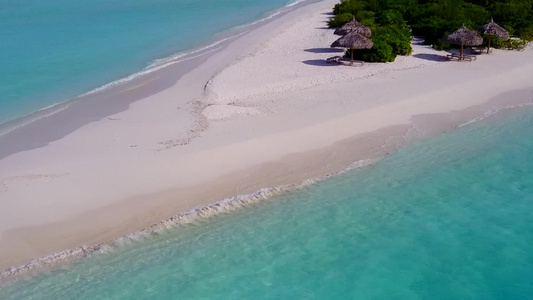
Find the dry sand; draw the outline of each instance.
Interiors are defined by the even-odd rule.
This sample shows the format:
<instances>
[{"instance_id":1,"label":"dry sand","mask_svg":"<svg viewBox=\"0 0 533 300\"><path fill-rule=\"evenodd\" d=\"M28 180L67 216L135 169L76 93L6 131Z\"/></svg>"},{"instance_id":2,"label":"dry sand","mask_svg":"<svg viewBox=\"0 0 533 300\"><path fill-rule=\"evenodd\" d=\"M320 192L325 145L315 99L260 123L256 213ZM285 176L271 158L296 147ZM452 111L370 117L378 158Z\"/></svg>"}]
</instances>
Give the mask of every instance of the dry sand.
<instances>
[{"instance_id":1,"label":"dry sand","mask_svg":"<svg viewBox=\"0 0 533 300\"><path fill-rule=\"evenodd\" d=\"M37 127L57 135L31 136L32 132L23 128L10 133L11 144L24 145L7 149L7 137L0 137L0 143L6 150L0 164L0 270L61 250L100 243L146 228L173 215L229 197L253 192L263 188L297 183L340 171L356 161L376 158L418 139L430 137L455 128L460 124L506 107L530 103L533 71L533 50L529 48L522 52L495 50L492 55L482 55L473 63L448 62L442 59L445 54L415 43L413 55L387 64L366 64L362 67L331 66L325 63L325 58L340 54L328 47L337 37L325 26L336 0L325 0L296 10L242 36L186 74L153 94L146 91L150 83L175 71L172 67L140 78L134 82L94 96L107 99L107 103L87 104L76 111L69 107L60 115L42 119ZM59 133L63 127L103 105L109 107L114 99L126 99L141 94L150 94L104 117L88 118L71 131Z\"/></svg>"}]
</instances>

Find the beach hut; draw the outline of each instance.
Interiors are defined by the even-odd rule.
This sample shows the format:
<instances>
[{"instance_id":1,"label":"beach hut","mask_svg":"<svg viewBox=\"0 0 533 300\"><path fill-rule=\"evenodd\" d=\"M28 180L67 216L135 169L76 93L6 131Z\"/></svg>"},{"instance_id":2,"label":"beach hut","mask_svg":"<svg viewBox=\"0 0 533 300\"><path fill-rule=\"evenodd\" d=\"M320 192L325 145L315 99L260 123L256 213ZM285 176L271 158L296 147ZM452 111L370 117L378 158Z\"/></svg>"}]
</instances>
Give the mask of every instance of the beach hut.
<instances>
[{"instance_id":1,"label":"beach hut","mask_svg":"<svg viewBox=\"0 0 533 300\"><path fill-rule=\"evenodd\" d=\"M355 32L367 38L371 37L371 29L363 25L359 22L354 19L353 20L336 29L334 32L335 35L338 35L343 36L351 32Z\"/></svg>"},{"instance_id":2,"label":"beach hut","mask_svg":"<svg viewBox=\"0 0 533 300\"><path fill-rule=\"evenodd\" d=\"M487 54L490 53L490 49L492 37L494 36L498 36L501 40L505 41L509 39L510 37L508 31L507 31L503 28L494 22L492 18L491 19L490 23L484 25L478 28L478 32L486 36L487 36L488 42L487 50Z\"/></svg>"},{"instance_id":3,"label":"beach hut","mask_svg":"<svg viewBox=\"0 0 533 300\"><path fill-rule=\"evenodd\" d=\"M471 30L467 28L463 25L460 29L444 37L443 40L446 43L461 45L460 52L460 56L458 56L458 60L463 60L466 58L464 54L464 46L478 46L483 43L483 39L481 35L477 31Z\"/></svg>"},{"instance_id":4,"label":"beach hut","mask_svg":"<svg viewBox=\"0 0 533 300\"><path fill-rule=\"evenodd\" d=\"M332 43L331 47L338 47L347 48L351 50L351 54L350 65L353 65L354 59L353 51L356 49L369 49L373 47L373 44L371 40L356 32L353 31L338 39Z\"/></svg>"}]
</instances>

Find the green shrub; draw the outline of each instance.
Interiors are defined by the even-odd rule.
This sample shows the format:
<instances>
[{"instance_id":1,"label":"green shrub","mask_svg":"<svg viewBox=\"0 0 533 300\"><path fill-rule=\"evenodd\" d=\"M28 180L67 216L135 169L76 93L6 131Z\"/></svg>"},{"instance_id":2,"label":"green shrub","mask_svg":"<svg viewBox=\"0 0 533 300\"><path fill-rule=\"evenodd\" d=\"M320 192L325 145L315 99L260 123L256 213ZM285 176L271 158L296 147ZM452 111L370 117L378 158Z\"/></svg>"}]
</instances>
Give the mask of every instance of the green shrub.
<instances>
[{"instance_id":1,"label":"green shrub","mask_svg":"<svg viewBox=\"0 0 533 300\"><path fill-rule=\"evenodd\" d=\"M493 44L496 48L511 49L521 49L529 42L533 41L533 0L343 0L333 8L334 16L330 21L330 27L338 27L349 21L354 17L363 24L371 28L374 48L367 50L357 51L357 57L366 61L393 61L397 55L408 55L413 52L410 44L411 33L423 37L426 43L439 50L449 50L451 45L441 42L444 36L460 28L463 24L469 28L474 29L490 21L490 16L501 26L520 39L515 39L504 42L494 39ZM410 30L406 25L410 24Z\"/></svg>"},{"instance_id":2,"label":"green shrub","mask_svg":"<svg viewBox=\"0 0 533 300\"><path fill-rule=\"evenodd\" d=\"M394 53L398 55L411 55L413 50L411 45L410 40L408 41L392 38L386 41L392 48Z\"/></svg>"},{"instance_id":3,"label":"green shrub","mask_svg":"<svg viewBox=\"0 0 533 300\"><path fill-rule=\"evenodd\" d=\"M513 38L506 41L503 41L502 44L501 48L503 49L514 50L522 50L527 46L528 42L528 41L520 39L515 39Z\"/></svg>"},{"instance_id":4,"label":"green shrub","mask_svg":"<svg viewBox=\"0 0 533 300\"><path fill-rule=\"evenodd\" d=\"M527 28L523 30L519 36L519 38L523 40L528 42L532 42L533 40L533 25L531 28Z\"/></svg>"},{"instance_id":5,"label":"green shrub","mask_svg":"<svg viewBox=\"0 0 533 300\"><path fill-rule=\"evenodd\" d=\"M350 13L341 13L343 14L336 15L332 18L329 20L328 25L331 28L335 28L340 27L345 24L352 20L355 17Z\"/></svg>"},{"instance_id":6,"label":"green shrub","mask_svg":"<svg viewBox=\"0 0 533 300\"><path fill-rule=\"evenodd\" d=\"M451 49L451 45L443 42L439 40L434 44L431 46L436 50L443 51L447 51Z\"/></svg>"},{"instance_id":7,"label":"green shrub","mask_svg":"<svg viewBox=\"0 0 533 300\"><path fill-rule=\"evenodd\" d=\"M393 47L388 44L387 41L382 38L373 39L374 46L370 49L354 50L354 59L361 60L368 62L392 62L396 59L397 55L393 52ZM350 50L348 50L347 55L349 58L350 54Z\"/></svg>"},{"instance_id":8,"label":"green shrub","mask_svg":"<svg viewBox=\"0 0 533 300\"><path fill-rule=\"evenodd\" d=\"M341 3L335 5L334 9L333 10L334 15L337 15L345 13L355 14L358 11L366 10L366 6L367 6L366 2L362 1L344 0L342 0Z\"/></svg>"},{"instance_id":9,"label":"green shrub","mask_svg":"<svg viewBox=\"0 0 533 300\"><path fill-rule=\"evenodd\" d=\"M523 50L527 45L530 41L531 40L516 38L512 38L506 41L503 41L497 37L493 37L491 41L491 47L499 49L514 50Z\"/></svg>"},{"instance_id":10,"label":"green shrub","mask_svg":"<svg viewBox=\"0 0 533 300\"><path fill-rule=\"evenodd\" d=\"M376 24L375 20L375 16L374 12L370 11L358 11L354 13L354 15L355 19L359 21L362 24L371 28L373 28Z\"/></svg>"},{"instance_id":11,"label":"green shrub","mask_svg":"<svg viewBox=\"0 0 533 300\"><path fill-rule=\"evenodd\" d=\"M383 25L394 26L401 26L405 25L405 22L401 13L397 10L387 10L380 12L378 15L378 20L379 24Z\"/></svg>"},{"instance_id":12,"label":"green shrub","mask_svg":"<svg viewBox=\"0 0 533 300\"><path fill-rule=\"evenodd\" d=\"M376 30L376 38L383 40L385 42L392 47L394 54L401 55L409 55L412 53L411 38L411 34L409 29L404 22L397 25L385 27L381 27Z\"/></svg>"},{"instance_id":13,"label":"green shrub","mask_svg":"<svg viewBox=\"0 0 533 300\"><path fill-rule=\"evenodd\" d=\"M328 22L331 28L339 27L348 22L354 18L372 30L372 39L375 45L372 49L356 51L355 55L359 59L371 62L387 62L394 61L397 55L409 55L412 53L411 40L411 32L404 19L401 11L408 10L399 3L416 0L345 0L335 6L334 11L334 17ZM348 50L347 55L351 55Z\"/></svg>"}]
</instances>

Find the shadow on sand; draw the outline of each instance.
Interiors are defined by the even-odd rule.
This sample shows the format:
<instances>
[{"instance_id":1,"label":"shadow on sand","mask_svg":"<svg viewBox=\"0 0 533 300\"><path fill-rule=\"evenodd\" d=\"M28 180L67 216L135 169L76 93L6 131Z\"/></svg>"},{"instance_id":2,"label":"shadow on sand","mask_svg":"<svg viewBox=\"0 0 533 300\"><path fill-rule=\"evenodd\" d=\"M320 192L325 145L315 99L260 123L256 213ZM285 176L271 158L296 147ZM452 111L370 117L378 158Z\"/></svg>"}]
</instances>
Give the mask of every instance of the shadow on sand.
<instances>
[{"instance_id":1,"label":"shadow on sand","mask_svg":"<svg viewBox=\"0 0 533 300\"><path fill-rule=\"evenodd\" d=\"M314 53L341 53L345 51L344 49L332 48L309 48L311 49L306 49L303 51Z\"/></svg>"},{"instance_id":2,"label":"shadow on sand","mask_svg":"<svg viewBox=\"0 0 533 300\"><path fill-rule=\"evenodd\" d=\"M315 60L307 60L301 62L307 65L318 66L338 66L337 64L329 63L324 59L317 59Z\"/></svg>"},{"instance_id":3,"label":"shadow on sand","mask_svg":"<svg viewBox=\"0 0 533 300\"><path fill-rule=\"evenodd\" d=\"M449 60L443 55L431 54L419 53L421 54L414 54L413 57L426 60L440 62L445 62Z\"/></svg>"}]
</instances>

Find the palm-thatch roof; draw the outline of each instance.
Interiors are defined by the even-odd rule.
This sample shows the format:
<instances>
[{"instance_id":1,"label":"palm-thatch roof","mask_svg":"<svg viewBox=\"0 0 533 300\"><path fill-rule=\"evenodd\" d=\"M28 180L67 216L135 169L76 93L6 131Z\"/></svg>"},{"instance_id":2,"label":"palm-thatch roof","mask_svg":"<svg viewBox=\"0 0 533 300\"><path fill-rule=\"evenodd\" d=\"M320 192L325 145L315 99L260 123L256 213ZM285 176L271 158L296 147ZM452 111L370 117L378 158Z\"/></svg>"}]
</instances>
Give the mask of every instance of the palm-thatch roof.
<instances>
[{"instance_id":1,"label":"palm-thatch roof","mask_svg":"<svg viewBox=\"0 0 533 300\"><path fill-rule=\"evenodd\" d=\"M351 32L333 42L331 46L332 47L340 47L354 49L368 49L373 47L373 44L371 40L356 32Z\"/></svg>"},{"instance_id":2,"label":"palm-thatch roof","mask_svg":"<svg viewBox=\"0 0 533 300\"><path fill-rule=\"evenodd\" d=\"M497 24L491 19L490 23L484 25L478 28L478 32L485 35L497 36L502 40L507 41L510 37L508 31L507 31L503 28Z\"/></svg>"},{"instance_id":3,"label":"palm-thatch roof","mask_svg":"<svg viewBox=\"0 0 533 300\"><path fill-rule=\"evenodd\" d=\"M353 31L338 39L332 43L331 47L338 47L349 48L351 52L351 64L353 64L354 56L354 49L369 49L373 47L373 42L369 39L354 31Z\"/></svg>"},{"instance_id":4,"label":"palm-thatch roof","mask_svg":"<svg viewBox=\"0 0 533 300\"><path fill-rule=\"evenodd\" d=\"M456 44L461 45L460 52L460 57L463 57L463 50L464 46L477 46L483 44L483 39L481 35L477 31L471 30L467 28L463 25L460 29L444 37L443 40L445 43Z\"/></svg>"},{"instance_id":5,"label":"palm-thatch roof","mask_svg":"<svg viewBox=\"0 0 533 300\"><path fill-rule=\"evenodd\" d=\"M354 19L353 20L336 29L334 32L334 34L343 36L351 32L356 32L361 35L365 37L370 38L371 34L371 29L363 25L359 22Z\"/></svg>"},{"instance_id":6,"label":"palm-thatch roof","mask_svg":"<svg viewBox=\"0 0 533 300\"><path fill-rule=\"evenodd\" d=\"M463 25L460 29L444 37L443 41L447 43L460 45L463 46L477 46L483 44L483 39L481 35L477 31L471 30L467 28Z\"/></svg>"}]
</instances>

